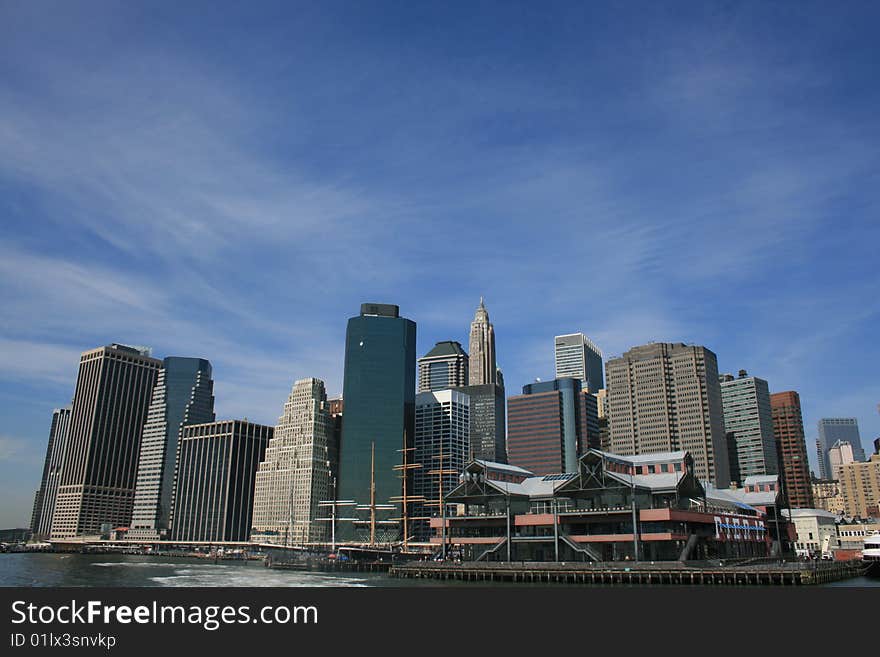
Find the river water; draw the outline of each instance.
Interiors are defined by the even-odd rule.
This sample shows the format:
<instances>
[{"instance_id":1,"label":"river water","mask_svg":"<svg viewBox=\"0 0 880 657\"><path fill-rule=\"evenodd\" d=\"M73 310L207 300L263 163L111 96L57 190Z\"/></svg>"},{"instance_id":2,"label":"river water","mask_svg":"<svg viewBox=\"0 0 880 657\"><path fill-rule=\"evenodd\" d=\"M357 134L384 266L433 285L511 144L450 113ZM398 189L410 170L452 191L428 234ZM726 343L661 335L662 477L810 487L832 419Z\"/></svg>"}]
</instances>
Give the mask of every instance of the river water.
<instances>
[{"instance_id":1,"label":"river water","mask_svg":"<svg viewBox=\"0 0 880 657\"><path fill-rule=\"evenodd\" d=\"M60 587L65 586L128 587L309 587L442 586L469 586L467 582L427 580L401 580L374 573L326 573L266 569L261 562L226 561L217 563L202 559L129 555L100 555L33 553L0 554L0 586ZM873 580L862 577L834 583L827 586L861 586L880 587L880 580Z\"/></svg>"}]
</instances>

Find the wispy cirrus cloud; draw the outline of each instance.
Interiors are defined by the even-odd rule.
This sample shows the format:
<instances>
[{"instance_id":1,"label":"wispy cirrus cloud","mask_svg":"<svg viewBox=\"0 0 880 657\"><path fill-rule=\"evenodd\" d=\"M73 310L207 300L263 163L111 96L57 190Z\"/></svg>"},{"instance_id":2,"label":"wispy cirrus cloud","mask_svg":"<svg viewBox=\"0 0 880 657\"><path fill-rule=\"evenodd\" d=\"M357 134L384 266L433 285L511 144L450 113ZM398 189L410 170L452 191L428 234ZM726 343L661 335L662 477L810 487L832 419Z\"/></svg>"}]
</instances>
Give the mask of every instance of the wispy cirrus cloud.
<instances>
[{"instance_id":1,"label":"wispy cirrus cloud","mask_svg":"<svg viewBox=\"0 0 880 657\"><path fill-rule=\"evenodd\" d=\"M3 435L0 435L0 462L34 465L43 464L39 454L33 450L32 442Z\"/></svg>"},{"instance_id":2,"label":"wispy cirrus cloud","mask_svg":"<svg viewBox=\"0 0 880 657\"><path fill-rule=\"evenodd\" d=\"M437 339L467 340L467 328L480 295L486 295L509 391L552 370L552 335L583 330L611 356L648 340L693 341L716 350L722 369L746 368L778 385L801 390L808 425L819 415L856 405L866 434L880 430L871 396L876 312L878 213L877 91L863 84L872 69L873 37L860 7L843 19L809 7L794 21L777 7L695 7L671 17L666 7L643 7L638 13L573 6L555 13L509 10L505 22L483 5L458 18L454 12L395 7L393 27L374 7L272 10L178 8L168 24L138 6L113 5L91 14L33 3L9 9L0 28L0 205L4 238L0 252L0 410L15 424L11 434L45 441L46 418L37 414L70 398L80 351L112 341L153 345L156 355L203 355L214 363L218 414L274 422L294 378L320 376L332 394L341 390L345 321L366 300L395 302L419 324L420 352ZM32 399L29 414L22 412L21 396Z\"/></svg>"}]
</instances>

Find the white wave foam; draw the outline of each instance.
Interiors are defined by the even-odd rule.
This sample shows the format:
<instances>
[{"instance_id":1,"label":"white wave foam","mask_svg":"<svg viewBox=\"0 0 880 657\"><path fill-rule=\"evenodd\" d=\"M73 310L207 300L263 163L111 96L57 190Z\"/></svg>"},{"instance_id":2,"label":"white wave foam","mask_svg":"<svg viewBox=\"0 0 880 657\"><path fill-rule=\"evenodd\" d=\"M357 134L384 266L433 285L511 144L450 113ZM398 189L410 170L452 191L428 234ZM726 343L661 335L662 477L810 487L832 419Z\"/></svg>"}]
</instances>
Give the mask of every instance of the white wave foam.
<instances>
[{"instance_id":1,"label":"white wave foam","mask_svg":"<svg viewBox=\"0 0 880 657\"><path fill-rule=\"evenodd\" d=\"M141 562L96 562L89 565L101 567L126 567L143 568L164 567L166 568L183 566L184 564L171 563Z\"/></svg>"},{"instance_id":2,"label":"white wave foam","mask_svg":"<svg viewBox=\"0 0 880 657\"><path fill-rule=\"evenodd\" d=\"M285 573L276 571L254 570L249 572L241 570L220 574L203 572L190 568L184 568L176 571L173 575L151 577L150 580L161 586L184 587L364 587L369 586L366 579L342 577L313 573Z\"/></svg>"}]
</instances>

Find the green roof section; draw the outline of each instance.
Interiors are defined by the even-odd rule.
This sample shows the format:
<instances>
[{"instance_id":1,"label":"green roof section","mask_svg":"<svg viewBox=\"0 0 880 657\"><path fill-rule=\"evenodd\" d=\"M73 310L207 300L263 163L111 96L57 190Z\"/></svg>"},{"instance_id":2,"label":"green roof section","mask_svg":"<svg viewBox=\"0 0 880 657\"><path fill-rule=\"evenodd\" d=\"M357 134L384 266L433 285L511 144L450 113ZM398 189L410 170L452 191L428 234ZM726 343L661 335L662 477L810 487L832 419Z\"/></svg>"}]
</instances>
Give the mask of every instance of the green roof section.
<instances>
[{"instance_id":1,"label":"green roof section","mask_svg":"<svg viewBox=\"0 0 880 657\"><path fill-rule=\"evenodd\" d=\"M424 358L462 355L467 356L459 342L455 341L442 341L436 343L434 347L424 356Z\"/></svg>"}]
</instances>

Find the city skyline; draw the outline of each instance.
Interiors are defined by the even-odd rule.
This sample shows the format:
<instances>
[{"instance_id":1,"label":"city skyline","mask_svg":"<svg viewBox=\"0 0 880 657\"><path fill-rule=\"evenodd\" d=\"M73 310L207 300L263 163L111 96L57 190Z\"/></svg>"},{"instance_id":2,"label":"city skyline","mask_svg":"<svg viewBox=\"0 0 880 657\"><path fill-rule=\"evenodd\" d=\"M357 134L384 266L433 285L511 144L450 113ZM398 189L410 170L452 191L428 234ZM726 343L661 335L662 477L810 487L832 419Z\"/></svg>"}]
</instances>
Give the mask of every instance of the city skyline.
<instances>
[{"instance_id":1,"label":"city skyline","mask_svg":"<svg viewBox=\"0 0 880 657\"><path fill-rule=\"evenodd\" d=\"M149 347L132 347L118 343L113 343L113 347L118 344L124 348L136 350L141 351L144 353L151 353L152 349ZM525 387L529 387L533 385L545 385L548 383L553 383L553 378L545 383L541 383L540 379L536 379L536 380L525 385ZM810 466L811 471L819 478L819 469L814 467L812 460ZM176 358L180 360L200 360L198 359L181 359L178 357L165 357L165 361L166 363L169 359L173 360ZM103 349L103 347L96 347L92 349L88 349L83 352L83 355L90 351L94 351L96 350ZM217 422L230 421L235 421L232 417L227 418L225 417ZM640 347L647 347L656 343L652 341ZM369 304L362 304L362 311L363 313L363 308L371 306ZM36 487L40 488L41 484L41 480L38 480ZM52 413L57 413L59 409L53 409ZM415 377L417 380L419 372L415 372ZM54 427L54 417L51 420ZM719 380L723 380L724 377L719 377ZM506 403L510 398L505 398ZM372 305L373 309L378 306ZM417 390L416 389L416 394L419 394ZM466 386L464 389L462 390L467 390ZM342 399L341 395L338 399ZM868 451L870 453L870 445ZM810 449L807 449L808 454ZM31 503L34 503L33 499ZM482 299L481 304L482 306Z\"/></svg>"},{"instance_id":2,"label":"city skyline","mask_svg":"<svg viewBox=\"0 0 880 657\"><path fill-rule=\"evenodd\" d=\"M521 7L499 25L496 8L474 8L469 14L399 7L383 22L365 8L313 9L303 22L279 7L258 16L240 7L212 13L196 6L180 7L170 32L142 7L113 7L89 17L67 6L47 12L21 3L6 10L0 58L0 183L5 232L0 252L0 297L5 309L0 337L0 492L5 500L0 526L27 525L45 455L52 410L70 404L81 352L111 342L152 345L155 354L205 357L213 363L217 416L273 424L294 380L312 376L325 380L329 396L341 394L346 319L364 299L392 302L419 324L417 356L444 339L468 345L468 323L482 294L496 329L496 358L509 392L554 373L552 336L583 331L611 358L648 341L702 344L717 354L719 370L759 372L774 392L796 390L800 395L811 469L816 470L816 424L821 417L857 417L865 450L880 433L877 326L878 315L876 150L878 90L870 85L876 8L691 7L670 17L664 7L646 7L636 15L597 7L570 8L555 18Z\"/></svg>"}]
</instances>

